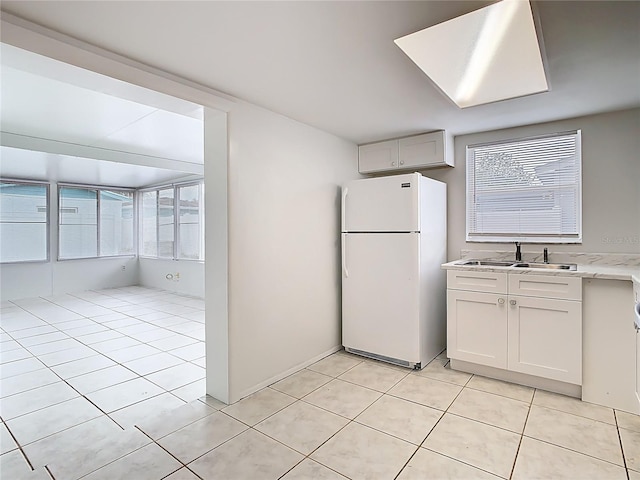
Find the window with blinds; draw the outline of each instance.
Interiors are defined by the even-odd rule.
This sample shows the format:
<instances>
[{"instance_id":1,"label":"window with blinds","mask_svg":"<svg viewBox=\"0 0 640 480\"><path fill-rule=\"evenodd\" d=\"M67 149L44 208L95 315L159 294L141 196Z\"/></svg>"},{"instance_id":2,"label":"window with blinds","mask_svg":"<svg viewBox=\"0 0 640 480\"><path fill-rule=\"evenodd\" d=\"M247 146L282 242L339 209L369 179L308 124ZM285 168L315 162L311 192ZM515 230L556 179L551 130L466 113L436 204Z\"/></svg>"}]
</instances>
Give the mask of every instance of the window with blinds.
<instances>
[{"instance_id":1,"label":"window with blinds","mask_svg":"<svg viewBox=\"0 0 640 480\"><path fill-rule=\"evenodd\" d=\"M581 149L580 130L539 137L467 146L467 241L488 242L580 243L582 235L581 220Z\"/></svg>"}]
</instances>

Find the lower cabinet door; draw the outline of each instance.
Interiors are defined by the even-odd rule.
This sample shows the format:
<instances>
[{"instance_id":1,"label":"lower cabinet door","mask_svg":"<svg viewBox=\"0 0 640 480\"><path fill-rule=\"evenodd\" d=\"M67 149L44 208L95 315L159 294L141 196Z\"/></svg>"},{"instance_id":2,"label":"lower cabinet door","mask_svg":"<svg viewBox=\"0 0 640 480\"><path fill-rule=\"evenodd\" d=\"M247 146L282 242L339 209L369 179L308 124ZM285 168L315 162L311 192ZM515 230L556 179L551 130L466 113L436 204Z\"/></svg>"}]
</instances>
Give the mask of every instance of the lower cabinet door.
<instances>
[{"instance_id":1,"label":"lower cabinet door","mask_svg":"<svg viewBox=\"0 0 640 480\"><path fill-rule=\"evenodd\" d=\"M515 371L578 385L582 385L582 302L575 301L515 296L508 296L508 369Z\"/></svg>"},{"instance_id":2,"label":"lower cabinet door","mask_svg":"<svg viewBox=\"0 0 640 480\"><path fill-rule=\"evenodd\" d=\"M506 295L455 290L447 290L447 354L449 358L505 369L507 366L507 314Z\"/></svg>"}]
</instances>

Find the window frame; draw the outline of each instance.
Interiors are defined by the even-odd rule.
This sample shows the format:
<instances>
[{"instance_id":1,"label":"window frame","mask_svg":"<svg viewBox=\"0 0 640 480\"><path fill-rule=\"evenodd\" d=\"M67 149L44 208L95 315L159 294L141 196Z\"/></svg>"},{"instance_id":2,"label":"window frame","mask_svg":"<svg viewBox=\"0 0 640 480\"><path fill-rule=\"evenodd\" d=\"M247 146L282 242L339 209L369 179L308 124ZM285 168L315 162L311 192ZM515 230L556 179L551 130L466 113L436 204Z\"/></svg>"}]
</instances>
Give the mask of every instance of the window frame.
<instances>
[{"instance_id":1,"label":"window frame","mask_svg":"<svg viewBox=\"0 0 640 480\"><path fill-rule=\"evenodd\" d=\"M144 249L138 244L138 257L142 258L173 261L178 261L197 262L204 263L205 259L204 252L204 242L201 242L200 248L201 258L197 259L179 257L179 237L180 233L179 210L179 188L197 185L201 186L200 187L199 224L202 231L201 237L203 236L204 230L204 216L203 212L204 204L204 180L200 179L176 183L166 184L150 187L138 189L138 241L143 238L142 230L144 222L143 205L142 199L145 192L156 192L156 255L144 255ZM159 204L159 191L173 189L173 210L174 214L173 231L173 257L163 257L158 255L159 235L160 235L158 210Z\"/></svg>"},{"instance_id":2,"label":"window frame","mask_svg":"<svg viewBox=\"0 0 640 480\"><path fill-rule=\"evenodd\" d=\"M50 263L51 259L50 251L51 247L51 221L50 223L51 215L51 192L50 183L47 181L29 180L0 177L0 183L7 183L27 185L31 185L44 186L46 191L45 197L46 199L46 218L45 222L46 240L46 258L43 260L18 260L7 262L0 262L1 265L22 264Z\"/></svg>"},{"instance_id":3,"label":"window frame","mask_svg":"<svg viewBox=\"0 0 640 480\"><path fill-rule=\"evenodd\" d=\"M61 262L78 260L97 259L130 258L134 258L138 256L138 232L137 199L138 195L136 189L125 187L67 183L57 183L57 217L58 221L57 242L57 261ZM62 210L61 205L60 196L62 188L72 188L96 191L96 256L88 256L69 258L61 257L60 253L61 249L60 232ZM100 255L100 194L102 191L123 192L128 192L132 193L132 201L134 210L132 239L133 245L133 253L129 254L109 255Z\"/></svg>"},{"instance_id":4,"label":"window frame","mask_svg":"<svg viewBox=\"0 0 640 480\"><path fill-rule=\"evenodd\" d=\"M527 243L554 244L582 244L583 228L582 218L583 214L582 201L582 142L581 129L576 130L564 131L524 137L510 138L500 140L467 145L465 151L465 182L466 190L465 213L465 225L466 243L512 243L516 242ZM575 187L577 216L575 217L577 234L529 234L518 236L511 236L492 233L470 233L471 219L470 211L474 206L473 190L470 184L472 175L470 171L475 162L470 160L473 150L479 147L492 146L498 146L502 144L511 144L533 140L546 139L570 135L575 135L575 154L577 158L576 174L578 179ZM475 185L475 175L472 181Z\"/></svg>"}]
</instances>

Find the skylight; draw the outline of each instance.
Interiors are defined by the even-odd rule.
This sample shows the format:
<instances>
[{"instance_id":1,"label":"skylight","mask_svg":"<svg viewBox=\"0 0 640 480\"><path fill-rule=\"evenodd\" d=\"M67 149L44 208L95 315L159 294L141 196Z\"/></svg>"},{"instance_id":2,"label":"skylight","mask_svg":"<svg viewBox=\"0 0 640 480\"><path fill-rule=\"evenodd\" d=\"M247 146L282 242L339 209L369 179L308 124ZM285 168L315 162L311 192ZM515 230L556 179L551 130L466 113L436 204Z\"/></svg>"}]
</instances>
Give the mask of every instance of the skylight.
<instances>
[{"instance_id":1,"label":"skylight","mask_svg":"<svg viewBox=\"0 0 640 480\"><path fill-rule=\"evenodd\" d=\"M469 107L546 91L548 87L530 4L528 0L505 0L403 37L396 39L395 43L426 73L437 86L461 108Z\"/></svg>"}]
</instances>

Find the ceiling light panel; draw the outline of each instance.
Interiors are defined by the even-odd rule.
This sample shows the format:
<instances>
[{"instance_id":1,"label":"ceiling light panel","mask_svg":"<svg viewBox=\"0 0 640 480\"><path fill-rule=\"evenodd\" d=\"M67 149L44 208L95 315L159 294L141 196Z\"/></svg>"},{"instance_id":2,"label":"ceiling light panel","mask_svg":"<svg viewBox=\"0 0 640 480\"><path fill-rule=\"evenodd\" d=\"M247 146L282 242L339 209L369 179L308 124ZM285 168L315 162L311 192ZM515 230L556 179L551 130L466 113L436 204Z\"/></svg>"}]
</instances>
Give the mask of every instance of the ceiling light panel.
<instances>
[{"instance_id":1,"label":"ceiling light panel","mask_svg":"<svg viewBox=\"0 0 640 480\"><path fill-rule=\"evenodd\" d=\"M504 0L497 3L395 40L396 44L431 78L434 83L461 108L473 106L548 91L548 86L530 4L525 0Z\"/></svg>"}]
</instances>

